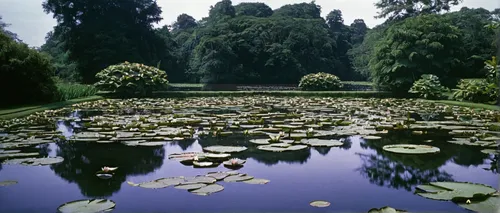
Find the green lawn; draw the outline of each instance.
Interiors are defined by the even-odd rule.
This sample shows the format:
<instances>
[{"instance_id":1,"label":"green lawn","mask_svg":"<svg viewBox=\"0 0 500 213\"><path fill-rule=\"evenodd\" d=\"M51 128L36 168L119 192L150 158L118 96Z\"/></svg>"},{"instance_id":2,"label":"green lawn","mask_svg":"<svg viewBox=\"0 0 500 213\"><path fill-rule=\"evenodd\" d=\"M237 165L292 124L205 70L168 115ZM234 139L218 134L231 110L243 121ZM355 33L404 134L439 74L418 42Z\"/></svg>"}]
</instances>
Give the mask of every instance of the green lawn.
<instances>
[{"instance_id":1,"label":"green lawn","mask_svg":"<svg viewBox=\"0 0 500 213\"><path fill-rule=\"evenodd\" d=\"M0 119L11 119L13 118L26 116L33 113L42 111L47 110L56 109L60 108L74 104L89 101L93 101L98 100L104 98L101 96L90 96L90 97L68 100L69 101L58 102L41 105L28 106L13 108L4 109L0 109Z\"/></svg>"},{"instance_id":2,"label":"green lawn","mask_svg":"<svg viewBox=\"0 0 500 213\"><path fill-rule=\"evenodd\" d=\"M431 102L439 103L456 106L460 106L473 108L482 109L493 110L500 111L500 106L494 105L484 104L478 103L464 102L448 100L436 100Z\"/></svg>"}]
</instances>

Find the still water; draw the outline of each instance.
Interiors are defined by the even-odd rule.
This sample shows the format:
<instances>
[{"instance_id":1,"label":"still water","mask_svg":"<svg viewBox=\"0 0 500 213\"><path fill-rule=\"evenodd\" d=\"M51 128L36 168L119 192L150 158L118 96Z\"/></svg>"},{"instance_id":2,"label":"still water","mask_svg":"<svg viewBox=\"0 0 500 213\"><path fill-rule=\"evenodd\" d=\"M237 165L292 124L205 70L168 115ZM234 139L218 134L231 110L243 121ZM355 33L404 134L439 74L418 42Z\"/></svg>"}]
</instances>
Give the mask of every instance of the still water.
<instances>
[{"instance_id":1,"label":"still water","mask_svg":"<svg viewBox=\"0 0 500 213\"><path fill-rule=\"evenodd\" d=\"M107 198L116 202L115 212L366 212L370 209L388 206L414 212L468 212L451 202L426 199L413 193L415 186L433 181L465 181L485 184L499 188L497 157L481 153L479 149L446 143L447 138L434 138L432 144L442 150L439 154L418 156L392 154L381 150L385 144L410 143L422 143L430 138L414 136L399 133L386 135L381 140L367 141L358 136L347 137L344 146L329 148L312 148L304 151L285 153L272 153L255 150L250 150L234 156L248 161L238 172L270 180L268 184L258 185L218 182L226 188L221 192L206 196L197 196L186 191L170 187L156 190L129 186L126 181L138 183L166 177L202 175L214 171L228 171L222 165L217 168L194 168L169 159L168 154L190 151L202 151L202 147L218 144L235 145L246 143L249 139L242 136L220 139L202 138L179 142L173 142L161 147L132 147L118 144L73 143L63 142L40 145L37 150L45 156L64 156L64 162L55 165L35 167L10 165L0 165L0 180L17 180L18 184L6 187L0 187L0 212L12 213L21 212L55 212L58 206L69 201L93 198ZM104 166L120 167L112 179L106 180L99 179L94 174ZM325 200L332 203L328 208L315 208L308 205L313 200ZM66 134L71 135L71 128L61 127L66 129Z\"/></svg>"}]
</instances>

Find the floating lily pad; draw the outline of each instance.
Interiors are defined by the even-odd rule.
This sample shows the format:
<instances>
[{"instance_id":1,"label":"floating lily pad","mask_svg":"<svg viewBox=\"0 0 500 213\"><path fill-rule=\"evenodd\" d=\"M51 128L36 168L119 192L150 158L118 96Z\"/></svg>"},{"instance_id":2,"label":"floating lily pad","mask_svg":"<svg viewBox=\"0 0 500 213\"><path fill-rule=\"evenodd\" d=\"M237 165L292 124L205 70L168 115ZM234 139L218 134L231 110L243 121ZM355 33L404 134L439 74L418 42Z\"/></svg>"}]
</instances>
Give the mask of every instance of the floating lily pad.
<instances>
[{"instance_id":1,"label":"floating lily pad","mask_svg":"<svg viewBox=\"0 0 500 213\"><path fill-rule=\"evenodd\" d=\"M32 157L37 156L40 154L38 153L7 153L3 152L5 153L0 153L0 159L6 159L15 158Z\"/></svg>"},{"instance_id":2,"label":"floating lily pad","mask_svg":"<svg viewBox=\"0 0 500 213\"><path fill-rule=\"evenodd\" d=\"M114 201L105 199L92 199L90 200L79 200L66 203L60 206L59 206L57 210L61 213L98 213L112 210L115 208L116 204Z\"/></svg>"},{"instance_id":3,"label":"floating lily pad","mask_svg":"<svg viewBox=\"0 0 500 213\"><path fill-rule=\"evenodd\" d=\"M484 197L492 194L496 192L496 190L490 186L480 184L464 182L430 182L432 183L417 186L416 188L424 192L417 192L418 195L431 199L440 200L449 200L458 201L480 197Z\"/></svg>"},{"instance_id":4,"label":"floating lily pad","mask_svg":"<svg viewBox=\"0 0 500 213\"><path fill-rule=\"evenodd\" d=\"M230 157L231 155L232 154L222 153L218 154L212 153L207 153L203 154L204 156L204 157L212 159L225 159Z\"/></svg>"},{"instance_id":5,"label":"floating lily pad","mask_svg":"<svg viewBox=\"0 0 500 213\"><path fill-rule=\"evenodd\" d=\"M174 187L174 188L178 189L191 190L199 189L203 187L207 186L207 184L197 183L193 183L195 184L181 184Z\"/></svg>"},{"instance_id":6,"label":"floating lily pad","mask_svg":"<svg viewBox=\"0 0 500 213\"><path fill-rule=\"evenodd\" d=\"M261 145L266 145L270 144L269 139L252 139L248 141L251 143Z\"/></svg>"},{"instance_id":7,"label":"floating lily pad","mask_svg":"<svg viewBox=\"0 0 500 213\"><path fill-rule=\"evenodd\" d=\"M208 146L210 147L205 147L204 150L209 152L220 153L233 153L245 151L247 149L246 147L238 146Z\"/></svg>"},{"instance_id":8,"label":"floating lily pad","mask_svg":"<svg viewBox=\"0 0 500 213\"><path fill-rule=\"evenodd\" d=\"M276 152L277 152L296 151L308 148L308 146L304 145L293 145L285 148L281 147L276 147L272 145L260 145L262 146L258 146L257 149L265 151Z\"/></svg>"},{"instance_id":9,"label":"floating lily pad","mask_svg":"<svg viewBox=\"0 0 500 213\"><path fill-rule=\"evenodd\" d=\"M158 189L165 188L169 186L173 186L178 185L182 183L185 183L186 181L184 177L171 177L167 178L163 178L151 181L140 183L137 184L129 181L128 184L132 186L136 186L144 188L153 189Z\"/></svg>"},{"instance_id":10,"label":"floating lily pad","mask_svg":"<svg viewBox=\"0 0 500 213\"><path fill-rule=\"evenodd\" d=\"M7 181L0 181L0 187L3 187L17 184L19 182L15 181L10 181L11 180Z\"/></svg>"},{"instance_id":11,"label":"floating lily pad","mask_svg":"<svg viewBox=\"0 0 500 213\"><path fill-rule=\"evenodd\" d=\"M266 184L270 182L270 180L257 178L254 178L249 180L243 181L241 181L241 182L249 184Z\"/></svg>"},{"instance_id":12,"label":"floating lily pad","mask_svg":"<svg viewBox=\"0 0 500 213\"><path fill-rule=\"evenodd\" d=\"M314 207L322 208L330 206L330 202L324 201L314 201L310 202L310 205Z\"/></svg>"},{"instance_id":13,"label":"floating lily pad","mask_svg":"<svg viewBox=\"0 0 500 213\"><path fill-rule=\"evenodd\" d=\"M367 135L369 136L363 136L362 138L366 140L378 140L382 138L383 137L377 136Z\"/></svg>"},{"instance_id":14,"label":"floating lily pad","mask_svg":"<svg viewBox=\"0 0 500 213\"><path fill-rule=\"evenodd\" d=\"M227 177L231 175L230 173L224 172L212 172L210 173L209 173L205 176L211 177L216 179L217 181L222 180Z\"/></svg>"},{"instance_id":15,"label":"floating lily pad","mask_svg":"<svg viewBox=\"0 0 500 213\"><path fill-rule=\"evenodd\" d=\"M471 211L482 213L497 213L500 209L500 197L496 196L491 196L487 198L486 199L486 200L479 201L475 201L473 200L469 203L463 203L457 204L461 207L467 209Z\"/></svg>"},{"instance_id":16,"label":"floating lily pad","mask_svg":"<svg viewBox=\"0 0 500 213\"><path fill-rule=\"evenodd\" d=\"M383 146L383 150L385 151L402 154L423 154L436 153L441 152L439 148L427 145L404 144L403 144L396 144L392 145L387 145Z\"/></svg>"},{"instance_id":17,"label":"floating lily pad","mask_svg":"<svg viewBox=\"0 0 500 213\"><path fill-rule=\"evenodd\" d=\"M480 151L483 153L488 154L499 154L500 152L498 150L490 149L485 149Z\"/></svg>"},{"instance_id":18,"label":"floating lily pad","mask_svg":"<svg viewBox=\"0 0 500 213\"><path fill-rule=\"evenodd\" d=\"M343 143L337 140L331 140L313 139L305 139L301 140L301 143L311 146L316 147L327 147L342 146L343 144Z\"/></svg>"},{"instance_id":19,"label":"floating lily pad","mask_svg":"<svg viewBox=\"0 0 500 213\"><path fill-rule=\"evenodd\" d=\"M112 174L102 173L97 173L96 176L101 179L109 179L113 177L113 176Z\"/></svg>"},{"instance_id":20,"label":"floating lily pad","mask_svg":"<svg viewBox=\"0 0 500 213\"><path fill-rule=\"evenodd\" d=\"M226 182L239 182L253 179L255 177L244 174L237 174L239 175L234 175L226 177L224 180Z\"/></svg>"},{"instance_id":21,"label":"floating lily pad","mask_svg":"<svg viewBox=\"0 0 500 213\"><path fill-rule=\"evenodd\" d=\"M204 162L194 161L192 162L194 167L211 167L219 165L212 162Z\"/></svg>"},{"instance_id":22,"label":"floating lily pad","mask_svg":"<svg viewBox=\"0 0 500 213\"><path fill-rule=\"evenodd\" d=\"M29 158L13 159L7 160L3 162L3 164L10 165L18 165L37 166L43 166L47 165L56 164L64 161L64 158L60 157L48 157L46 158Z\"/></svg>"},{"instance_id":23,"label":"floating lily pad","mask_svg":"<svg viewBox=\"0 0 500 213\"><path fill-rule=\"evenodd\" d=\"M378 208L380 209L374 208L369 210L368 213L407 213L407 211L403 210L394 209L394 208L387 206L386 207Z\"/></svg>"},{"instance_id":24,"label":"floating lily pad","mask_svg":"<svg viewBox=\"0 0 500 213\"><path fill-rule=\"evenodd\" d=\"M203 176L199 175L200 176L191 177L187 177L185 178L186 182L191 183L198 183L211 184L216 182L217 180L216 178L207 176Z\"/></svg>"},{"instance_id":25,"label":"floating lily pad","mask_svg":"<svg viewBox=\"0 0 500 213\"><path fill-rule=\"evenodd\" d=\"M219 192L224 190L224 187L220 185L216 184L212 184L205 186L201 188L191 191L190 192L194 194L203 196L207 196L211 194Z\"/></svg>"}]
</instances>

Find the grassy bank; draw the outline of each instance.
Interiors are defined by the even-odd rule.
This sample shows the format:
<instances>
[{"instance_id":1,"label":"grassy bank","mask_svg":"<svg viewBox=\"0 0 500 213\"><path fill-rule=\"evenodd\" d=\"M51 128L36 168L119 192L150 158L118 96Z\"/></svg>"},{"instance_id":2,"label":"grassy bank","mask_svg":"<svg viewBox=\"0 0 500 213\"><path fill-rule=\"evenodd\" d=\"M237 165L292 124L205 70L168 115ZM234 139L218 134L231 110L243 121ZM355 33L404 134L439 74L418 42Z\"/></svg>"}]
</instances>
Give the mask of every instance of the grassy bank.
<instances>
[{"instance_id":1,"label":"grassy bank","mask_svg":"<svg viewBox=\"0 0 500 213\"><path fill-rule=\"evenodd\" d=\"M91 96L89 97L81 98L77 99L73 99L65 101L46 104L42 105L38 105L18 107L14 108L0 109L0 119L9 119L26 116L33 113L42 111L47 110L56 109L68 106L74 104L89 101L93 101L98 100L104 98L101 96Z\"/></svg>"},{"instance_id":2,"label":"grassy bank","mask_svg":"<svg viewBox=\"0 0 500 213\"><path fill-rule=\"evenodd\" d=\"M448 100L428 100L436 103L447 104L445 105L459 106L472 108L481 109L493 110L500 111L500 106L494 105L484 104L478 103L464 102Z\"/></svg>"}]
</instances>

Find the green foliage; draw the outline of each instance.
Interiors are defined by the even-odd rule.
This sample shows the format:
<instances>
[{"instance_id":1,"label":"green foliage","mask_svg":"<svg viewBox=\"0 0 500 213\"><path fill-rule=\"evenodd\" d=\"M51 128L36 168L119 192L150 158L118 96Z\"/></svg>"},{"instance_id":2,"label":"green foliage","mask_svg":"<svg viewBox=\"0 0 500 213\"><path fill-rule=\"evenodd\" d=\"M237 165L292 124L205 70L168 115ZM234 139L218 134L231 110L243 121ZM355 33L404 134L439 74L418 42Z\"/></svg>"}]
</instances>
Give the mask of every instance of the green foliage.
<instances>
[{"instance_id":1,"label":"green foliage","mask_svg":"<svg viewBox=\"0 0 500 213\"><path fill-rule=\"evenodd\" d=\"M290 4L288 4L283 6L274 11L274 12L273 16L292 17L292 18L313 19L320 19L321 17L321 7L313 2L310 3Z\"/></svg>"},{"instance_id":2,"label":"green foliage","mask_svg":"<svg viewBox=\"0 0 500 213\"><path fill-rule=\"evenodd\" d=\"M300 90L311 91L333 91L338 90L344 86L338 77L334 75L322 72L319 73L304 75L300 81L299 86Z\"/></svg>"},{"instance_id":3,"label":"green foliage","mask_svg":"<svg viewBox=\"0 0 500 213\"><path fill-rule=\"evenodd\" d=\"M273 11L269 6L264 3L245 3L245 2L239 4L235 6L236 14L236 16L247 16L264 17L268 17L272 15Z\"/></svg>"},{"instance_id":4,"label":"green foliage","mask_svg":"<svg viewBox=\"0 0 500 213\"><path fill-rule=\"evenodd\" d=\"M362 43L358 45L353 46L353 48L348 51L348 55L351 61L353 71L365 79L371 79L371 71L369 65L370 60L374 57L375 49L377 43L384 37L388 27L387 25L380 25L368 31L364 38Z\"/></svg>"},{"instance_id":5,"label":"green foliage","mask_svg":"<svg viewBox=\"0 0 500 213\"><path fill-rule=\"evenodd\" d=\"M455 85L454 79L451 73L461 67L464 56L465 55L459 30L451 24L450 20L438 15L422 15L417 17L405 19L403 22L391 25L382 40L378 42L373 56L369 64L372 72L372 78L379 89L396 93L402 93L407 92L416 80L423 74L433 74L444 80L443 83L446 86Z\"/></svg>"},{"instance_id":6,"label":"green foliage","mask_svg":"<svg viewBox=\"0 0 500 213\"><path fill-rule=\"evenodd\" d=\"M487 81L490 83L497 85L499 84L500 76L499 71L500 73L500 63L497 57L493 56L491 60L487 60L484 62L485 66L485 68L487 71Z\"/></svg>"},{"instance_id":7,"label":"green foliage","mask_svg":"<svg viewBox=\"0 0 500 213\"><path fill-rule=\"evenodd\" d=\"M147 96L152 95L152 92L158 90L166 89L168 85L167 76L165 72L154 67L147 66L142 64L125 62L117 65L112 65L96 74L96 78L100 80L94 85L101 90L111 91L120 96Z\"/></svg>"},{"instance_id":8,"label":"green foliage","mask_svg":"<svg viewBox=\"0 0 500 213\"><path fill-rule=\"evenodd\" d=\"M76 82L81 80L80 72L79 74L78 69L78 65L76 62L69 60L69 51L65 51L65 43L62 38L62 34L63 28L55 26L53 31L49 32L46 37L46 43L41 46L41 51L50 55L50 59L51 63L54 67L56 76L66 81L72 82Z\"/></svg>"},{"instance_id":9,"label":"green foliage","mask_svg":"<svg viewBox=\"0 0 500 213\"><path fill-rule=\"evenodd\" d=\"M375 5L376 8L381 10L378 13L377 18L388 18L388 20L399 20L404 19L410 17L414 17L423 14L434 14L438 13L442 11L449 11L452 6L457 5L464 0L410 0L412 1L404 0L379 0Z\"/></svg>"},{"instance_id":10,"label":"green foliage","mask_svg":"<svg viewBox=\"0 0 500 213\"><path fill-rule=\"evenodd\" d=\"M156 36L151 26L161 20L161 9L154 0L118 0L96 1L64 0L44 0L43 7L47 13L52 13L57 22L59 27L63 28L62 36L65 48L64 52L69 51L69 59L76 62L84 83L94 83L96 73L110 65L125 61L133 61L151 65L155 65L160 59L166 64L165 55L167 47L162 39Z\"/></svg>"},{"instance_id":11,"label":"green foliage","mask_svg":"<svg viewBox=\"0 0 500 213\"><path fill-rule=\"evenodd\" d=\"M444 93L449 91L448 89L442 86L440 82L438 77L434 75L425 74L423 75L422 75L421 79L417 80L410 89L408 93L413 93L418 95L420 97L426 99L440 99L444 97Z\"/></svg>"},{"instance_id":12,"label":"green foliage","mask_svg":"<svg viewBox=\"0 0 500 213\"><path fill-rule=\"evenodd\" d=\"M53 100L56 95L56 88L52 77L54 73L51 65L47 56L35 50L30 48L25 44L16 42L0 31L0 91L2 91L2 101L0 101L0 106L5 106L26 104L48 102Z\"/></svg>"},{"instance_id":13,"label":"green foliage","mask_svg":"<svg viewBox=\"0 0 500 213\"><path fill-rule=\"evenodd\" d=\"M57 97L54 101L65 101L78 98L88 97L97 94L98 90L95 86L91 85L86 85L75 83L67 83L61 82L56 84L58 93Z\"/></svg>"},{"instance_id":14,"label":"green foliage","mask_svg":"<svg viewBox=\"0 0 500 213\"><path fill-rule=\"evenodd\" d=\"M498 87L493 83L491 83L484 79L476 79L466 80L464 79L459 82L458 87L454 92L452 96L453 99L459 101L466 101L480 103L488 103L495 102L498 96Z\"/></svg>"}]
</instances>

